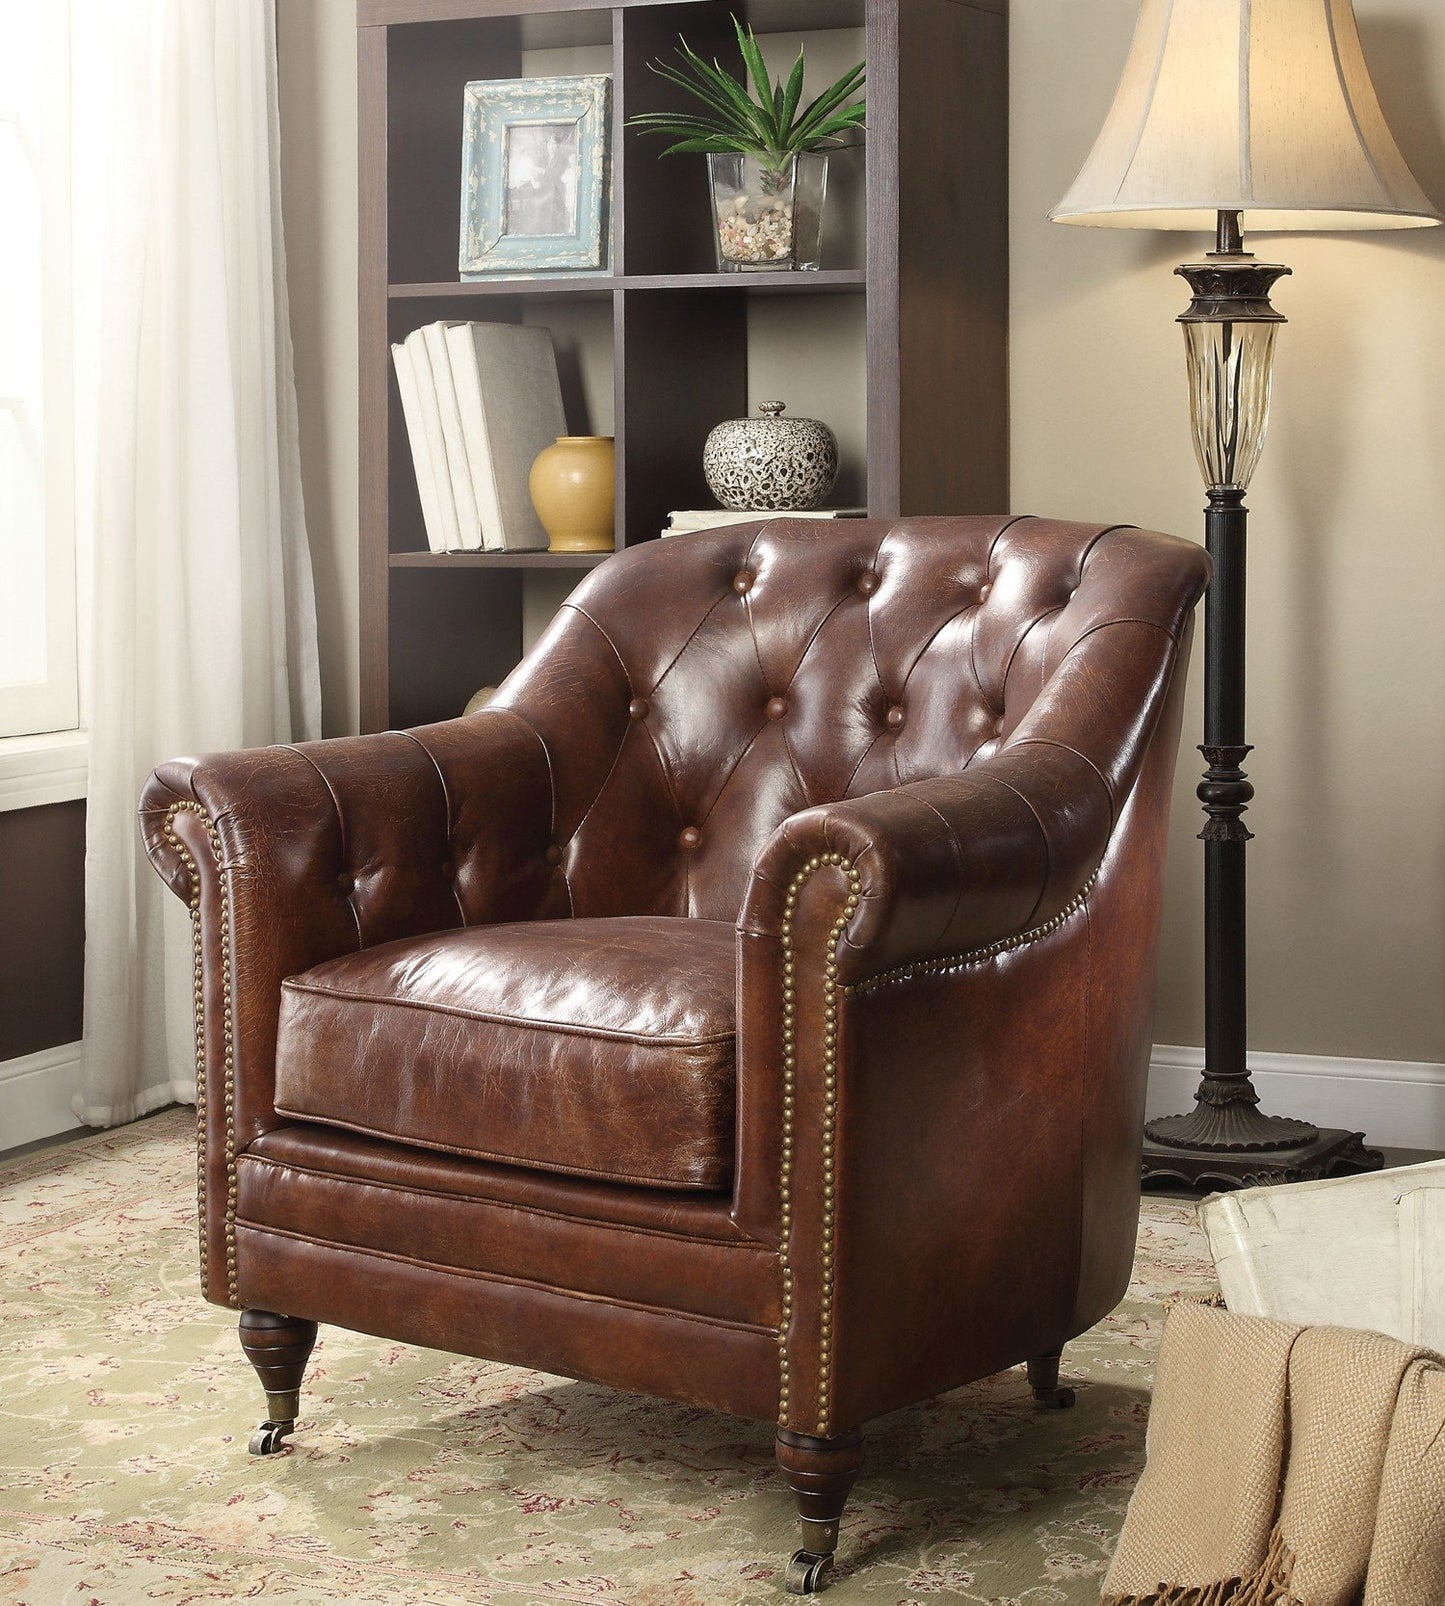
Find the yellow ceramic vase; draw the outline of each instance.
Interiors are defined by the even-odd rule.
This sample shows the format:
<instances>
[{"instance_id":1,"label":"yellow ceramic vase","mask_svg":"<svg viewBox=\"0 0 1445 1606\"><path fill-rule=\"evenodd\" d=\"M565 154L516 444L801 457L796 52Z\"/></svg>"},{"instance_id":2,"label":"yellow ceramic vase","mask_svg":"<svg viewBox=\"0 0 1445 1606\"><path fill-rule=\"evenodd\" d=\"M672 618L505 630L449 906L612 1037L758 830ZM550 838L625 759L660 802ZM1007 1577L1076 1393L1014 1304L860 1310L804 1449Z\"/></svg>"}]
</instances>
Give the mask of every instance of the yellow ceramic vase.
<instances>
[{"instance_id":1,"label":"yellow ceramic vase","mask_svg":"<svg viewBox=\"0 0 1445 1606\"><path fill-rule=\"evenodd\" d=\"M615 445L613 437L563 436L539 454L530 473L530 491L535 508L549 539L551 552L611 551L614 546L615 500Z\"/></svg>"}]
</instances>

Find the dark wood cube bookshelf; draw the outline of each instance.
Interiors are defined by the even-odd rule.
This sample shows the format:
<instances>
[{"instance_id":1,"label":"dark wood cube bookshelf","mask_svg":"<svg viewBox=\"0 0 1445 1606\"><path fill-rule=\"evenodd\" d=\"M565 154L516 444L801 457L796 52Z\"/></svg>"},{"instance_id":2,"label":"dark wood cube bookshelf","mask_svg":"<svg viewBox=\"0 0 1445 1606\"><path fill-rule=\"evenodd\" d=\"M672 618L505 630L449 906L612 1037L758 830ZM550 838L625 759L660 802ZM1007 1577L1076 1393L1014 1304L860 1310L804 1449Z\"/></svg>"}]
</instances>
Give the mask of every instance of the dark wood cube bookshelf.
<instances>
[{"instance_id":1,"label":"dark wood cube bookshelf","mask_svg":"<svg viewBox=\"0 0 1445 1606\"><path fill-rule=\"evenodd\" d=\"M750 321L766 315L769 340L788 342L800 371L845 329L854 345L866 433L838 493L876 516L1002 511L1007 505L1007 0L424 0L358 0L360 184L361 722L368 731L452 717L479 686L498 683L522 655L524 586L550 571L578 578L601 557L538 553L429 553L388 346L439 318L526 322L554 328L570 430L617 436L617 545L656 539L671 509L712 506L700 460L711 427L749 411ZM843 210L851 177L858 224L852 241L826 239L822 272L719 274L715 269L702 157L660 159L661 141L622 130L626 117L667 106L668 87L646 64L673 51L681 34L704 56L733 61L732 11L766 36L857 30L868 69L866 150L836 164ZM460 283L457 268L464 84L472 80L530 75L539 59L546 70L611 71L614 81L611 272ZM811 74L809 94L830 80Z\"/></svg>"}]
</instances>

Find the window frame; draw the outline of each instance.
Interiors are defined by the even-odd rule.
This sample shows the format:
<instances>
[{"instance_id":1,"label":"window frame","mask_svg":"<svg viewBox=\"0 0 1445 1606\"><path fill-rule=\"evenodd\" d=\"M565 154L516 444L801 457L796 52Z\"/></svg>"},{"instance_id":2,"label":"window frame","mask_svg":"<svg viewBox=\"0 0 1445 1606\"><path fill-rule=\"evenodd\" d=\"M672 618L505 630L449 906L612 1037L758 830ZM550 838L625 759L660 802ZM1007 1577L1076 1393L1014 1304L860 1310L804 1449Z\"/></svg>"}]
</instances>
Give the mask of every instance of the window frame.
<instances>
[{"instance_id":1,"label":"window frame","mask_svg":"<svg viewBox=\"0 0 1445 1606\"><path fill-rule=\"evenodd\" d=\"M43 91L41 124L42 288L41 296L42 388L41 428L43 448L42 491L45 553L46 671L44 680L0 685L0 751L22 742L27 758L35 747L35 738L80 730L79 648L75 498L74 408L75 404L72 273L71 98L69 4L47 4L40 10ZM0 138L12 137L17 118L0 107ZM15 748L10 756L19 763L22 749ZM0 396L0 408L15 400Z\"/></svg>"}]
</instances>

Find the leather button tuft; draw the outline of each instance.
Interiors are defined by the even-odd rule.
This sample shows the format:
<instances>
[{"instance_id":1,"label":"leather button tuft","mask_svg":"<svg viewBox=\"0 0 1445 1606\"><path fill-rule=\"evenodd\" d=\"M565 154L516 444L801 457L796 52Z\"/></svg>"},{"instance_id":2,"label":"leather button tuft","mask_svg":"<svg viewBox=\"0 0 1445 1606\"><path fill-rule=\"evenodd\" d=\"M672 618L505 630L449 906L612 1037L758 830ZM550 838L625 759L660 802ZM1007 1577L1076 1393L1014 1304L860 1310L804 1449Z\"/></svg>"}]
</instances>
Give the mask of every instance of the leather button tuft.
<instances>
[{"instance_id":1,"label":"leather button tuft","mask_svg":"<svg viewBox=\"0 0 1445 1606\"><path fill-rule=\"evenodd\" d=\"M886 725L892 730L896 731L902 728L906 719L906 715L902 706L896 704L889 707L886 716Z\"/></svg>"},{"instance_id":2,"label":"leather button tuft","mask_svg":"<svg viewBox=\"0 0 1445 1606\"><path fill-rule=\"evenodd\" d=\"M981 604L986 601L990 594L991 590L991 585L986 581L980 588L978 594L978 602Z\"/></svg>"},{"instance_id":3,"label":"leather button tuft","mask_svg":"<svg viewBox=\"0 0 1445 1606\"><path fill-rule=\"evenodd\" d=\"M751 572L745 570L738 573L734 578L732 583L734 591L740 596L747 594L753 585L754 577Z\"/></svg>"},{"instance_id":4,"label":"leather button tuft","mask_svg":"<svg viewBox=\"0 0 1445 1606\"><path fill-rule=\"evenodd\" d=\"M689 850L697 846L701 838L701 832L696 826L689 826L682 831L679 839L682 847Z\"/></svg>"},{"instance_id":5,"label":"leather button tuft","mask_svg":"<svg viewBox=\"0 0 1445 1606\"><path fill-rule=\"evenodd\" d=\"M545 859L547 864L555 867L561 863L563 856L563 850L561 846L554 843L548 847L545 853Z\"/></svg>"},{"instance_id":6,"label":"leather button tuft","mask_svg":"<svg viewBox=\"0 0 1445 1606\"><path fill-rule=\"evenodd\" d=\"M642 698L635 698L629 704L628 711L630 718L635 722L645 719L650 711L650 706L647 700Z\"/></svg>"},{"instance_id":7,"label":"leather button tuft","mask_svg":"<svg viewBox=\"0 0 1445 1606\"><path fill-rule=\"evenodd\" d=\"M349 896L354 889L354 880L350 874L343 872L337 878L337 890L343 896Z\"/></svg>"},{"instance_id":8,"label":"leather button tuft","mask_svg":"<svg viewBox=\"0 0 1445 1606\"><path fill-rule=\"evenodd\" d=\"M766 704L766 712L769 719L778 720L784 717L788 710L788 703L783 697L774 697Z\"/></svg>"},{"instance_id":9,"label":"leather button tuft","mask_svg":"<svg viewBox=\"0 0 1445 1606\"><path fill-rule=\"evenodd\" d=\"M857 580L857 590L864 595L870 595L877 591L881 582L880 577L876 571L870 569L863 572Z\"/></svg>"},{"instance_id":10,"label":"leather button tuft","mask_svg":"<svg viewBox=\"0 0 1445 1606\"><path fill-rule=\"evenodd\" d=\"M441 867L441 872L444 878L449 879L455 879L457 872L456 865L450 861L445 861Z\"/></svg>"}]
</instances>

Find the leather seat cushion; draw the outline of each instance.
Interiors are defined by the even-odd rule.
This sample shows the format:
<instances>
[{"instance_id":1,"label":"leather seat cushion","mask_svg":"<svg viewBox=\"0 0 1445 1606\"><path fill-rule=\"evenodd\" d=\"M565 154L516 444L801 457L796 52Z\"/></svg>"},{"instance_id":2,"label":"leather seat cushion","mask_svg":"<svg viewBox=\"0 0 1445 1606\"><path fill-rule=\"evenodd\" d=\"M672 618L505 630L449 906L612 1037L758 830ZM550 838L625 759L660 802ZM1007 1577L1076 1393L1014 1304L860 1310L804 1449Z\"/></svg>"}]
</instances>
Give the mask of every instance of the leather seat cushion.
<instances>
[{"instance_id":1,"label":"leather seat cushion","mask_svg":"<svg viewBox=\"0 0 1445 1606\"><path fill-rule=\"evenodd\" d=\"M283 983L277 1054L276 1109L286 1115L436 1150L608 1181L672 1188L722 1190L732 1181L735 1118L735 930L728 922L648 917L549 921L475 927L377 945L326 963Z\"/></svg>"}]
</instances>

